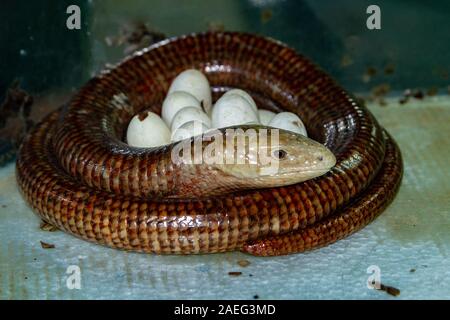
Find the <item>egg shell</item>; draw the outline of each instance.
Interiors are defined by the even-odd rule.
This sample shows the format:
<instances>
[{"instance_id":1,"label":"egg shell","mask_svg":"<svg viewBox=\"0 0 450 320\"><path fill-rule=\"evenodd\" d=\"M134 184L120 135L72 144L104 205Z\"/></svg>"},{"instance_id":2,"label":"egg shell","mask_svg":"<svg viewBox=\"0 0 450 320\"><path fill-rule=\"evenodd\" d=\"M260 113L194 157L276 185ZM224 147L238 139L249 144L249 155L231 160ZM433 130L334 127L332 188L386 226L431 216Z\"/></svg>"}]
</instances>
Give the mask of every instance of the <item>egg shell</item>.
<instances>
[{"instance_id":1,"label":"egg shell","mask_svg":"<svg viewBox=\"0 0 450 320\"><path fill-rule=\"evenodd\" d=\"M196 107L201 109L200 101L191 94L187 92L181 91L175 91L169 94L168 94L164 101L162 106L162 110L161 114L163 119L167 125L170 125L172 121L175 114L183 108L188 107Z\"/></svg>"},{"instance_id":2,"label":"egg shell","mask_svg":"<svg viewBox=\"0 0 450 320\"><path fill-rule=\"evenodd\" d=\"M211 121L207 114L200 109L195 107L186 107L177 112L174 117L171 124L171 128L172 132L173 132L182 125L187 122L192 121L199 121L203 123L209 128L211 125Z\"/></svg>"},{"instance_id":3,"label":"egg shell","mask_svg":"<svg viewBox=\"0 0 450 320\"><path fill-rule=\"evenodd\" d=\"M212 116L211 123L213 128L220 128L237 125L247 124L252 123L259 124L259 120L258 115L248 101L240 95L234 94L229 94L227 95L223 95L216 103L212 111Z\"/></svg>"},{"instance_id":4,"label":"egg shell","mask_svg":"<svg viewBox=\"0 0 450 320\"><path fill-rule=\"evenodd\" d=\"M305 127L302 121L296 114L289 112L280 112L282 113L278 113L269 123L269 126L290 131L307 136L306 128Z\"/></svg>"},{"instance_id":5,"label":"egg shell","mask_svg":"<svg viewBox=\"0 0 450 320\"><path fill-rule=\"evenodd\" d=\"M243 98L247 100L247 101L252 107L255 112L259 111L258 110L257 106L250 94L249 94L245 91L241 89L232 89L228 91L222 96L232 95L234 94L242 96Z\"/></svg>"},{"instance_id":6,"label":"egg shell","mask_svg":"<svg viewBox=\"0 0 450 320\"><path fill-rule=\"evenodd\" d=\"M260 109L258 111L260 122L263 125L268 125L272 119L276 116L276 113L273 112L268 110Z\"/></svg>"},{"instance_id":7,"label":"egg shell","mask_svg":"<svg viewBox=\"0 0 450 320\"><path fill-rule=\"evenodd\" d=\"M172 131L171 141L174 142L186 139L195 136L199 135L205 132L210 128L205 125L205 124L199 121L190 121L183 124L173 132Z\"/></svg>"},{"instance_id":8,"label":"egg shell","mask_svg":"<svg viewBox=\"0 0 450 320\"><path fill-rule=\"evenodd\" d=\"M137 147L155 147L165 145L170 143L171 132L165 122L155 113L148 111L134 116L129 123L127 130L127 143L132 146Z\"/></svg>"},{"instance_id":9,"label":"egg shell","mask_svg":"<svg viewBox=\"0 0 450 320\"><path fill-rule=\"evenodd\" d=\"M168 94L177 91L184 91L189 93L195 97L201 104L206 112L209 114L211 109L212 103L211 88L208 80L205 75L201 72L197 70L193 69L189 69L180 73L173 81L169 89Z\"/></svg>"}]
</instances>

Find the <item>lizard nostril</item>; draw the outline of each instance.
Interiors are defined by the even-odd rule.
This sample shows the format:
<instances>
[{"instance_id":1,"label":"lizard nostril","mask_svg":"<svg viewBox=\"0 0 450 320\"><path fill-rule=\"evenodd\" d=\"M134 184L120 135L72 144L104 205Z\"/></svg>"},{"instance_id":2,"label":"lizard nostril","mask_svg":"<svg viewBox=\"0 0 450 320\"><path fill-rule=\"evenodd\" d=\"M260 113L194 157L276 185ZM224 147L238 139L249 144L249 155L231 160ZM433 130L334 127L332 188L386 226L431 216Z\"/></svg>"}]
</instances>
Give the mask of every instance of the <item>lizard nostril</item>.
<instances>
[{"instance_id":1,"label":"lizard nostril","mask_svg":"<svg viewBox=\"0 0 450 320\"><path fill-rule=\"evenodd\" d=\"M318 161L323 161L323 156L320 156L318 157L317 158Z\"/></svg>"}]
</instances>

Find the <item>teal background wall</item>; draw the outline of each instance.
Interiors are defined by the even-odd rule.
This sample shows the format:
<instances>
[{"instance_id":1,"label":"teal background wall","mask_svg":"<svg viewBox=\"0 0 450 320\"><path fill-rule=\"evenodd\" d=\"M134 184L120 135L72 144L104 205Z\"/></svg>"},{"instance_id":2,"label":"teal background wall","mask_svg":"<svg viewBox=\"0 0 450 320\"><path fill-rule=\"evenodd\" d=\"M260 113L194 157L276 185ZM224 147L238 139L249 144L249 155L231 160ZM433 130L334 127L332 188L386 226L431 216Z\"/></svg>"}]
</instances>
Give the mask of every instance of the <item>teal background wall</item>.
<instances>
[{"instance_id":1,"label":"teal background wall","mask_svg":"<svg viewBox=\"0 0 450 320\"><path fill-rule=\"evenodd\" d=\"M398 0L360 1L342 0L213 0L209 1L191 0L150 0L57 1L45 0L41 1L8 0L0 2L0 95L14 78L19 78L26 89L37 93L79 86L107 63L117 62L124 56L122 48L107 45L105 38L118 34L121 26L134 22L147 23L151 28L172 36L193 32L205 31L212 27L258 33L273 37L289 44L315 61L351 91L367 91L377 84L388 82L394 90L402 90L407 87L432 87L445 88L449 85L450 59L450 2L437 0L427 2L416 0L410 1ZM382 30L369 31L366 27L366 7L373 3L379 4L382 14ZM74 3L80 6L82 14L82 30L69 31L65 26L67 6ZM368 69L372 75L369 82L366 74ZM385 73L386 68L393 72Z\"/></svg>"},{"instance_id":2,"label":"teal background wall","mask_svg":"<svg viewBox=\"0 0 450 320\"><path fill-rule=\"evenodd\" d=\"M7 87L16 79L20 80L23 87L34 93L44 92L53 88L77 86L87 78L87 72L89 68L89 56L91 52L88 39L89 21L90 10L87 5L87 1L77 1L84 15L83 26L80 31L69 31L66 27L66 8L73 2L68 0L54 1L41 1L7 0L0 2L0 95L3 96Z\"/></svg>"}]
</instances>

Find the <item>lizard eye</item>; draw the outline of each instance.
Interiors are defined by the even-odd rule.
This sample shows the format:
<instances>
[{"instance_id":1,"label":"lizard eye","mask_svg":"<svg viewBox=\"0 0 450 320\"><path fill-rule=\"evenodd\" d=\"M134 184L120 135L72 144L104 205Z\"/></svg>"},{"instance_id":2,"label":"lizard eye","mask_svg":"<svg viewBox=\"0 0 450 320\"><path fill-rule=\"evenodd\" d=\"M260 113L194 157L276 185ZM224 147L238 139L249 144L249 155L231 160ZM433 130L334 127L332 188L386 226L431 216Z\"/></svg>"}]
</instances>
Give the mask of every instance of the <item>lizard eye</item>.
<instances>
[{"instance_id":1,"label":"lizard eye","mask_svg":"<svg viewBox=\"0 0 450 320\"><path fill-rule=\"evenodd\" d=\"M281 160L285 158L286 158L287 154L288 153L284 150L281 149L273 151L273 157L277 159Z\"/></svg>"}]
</instances>

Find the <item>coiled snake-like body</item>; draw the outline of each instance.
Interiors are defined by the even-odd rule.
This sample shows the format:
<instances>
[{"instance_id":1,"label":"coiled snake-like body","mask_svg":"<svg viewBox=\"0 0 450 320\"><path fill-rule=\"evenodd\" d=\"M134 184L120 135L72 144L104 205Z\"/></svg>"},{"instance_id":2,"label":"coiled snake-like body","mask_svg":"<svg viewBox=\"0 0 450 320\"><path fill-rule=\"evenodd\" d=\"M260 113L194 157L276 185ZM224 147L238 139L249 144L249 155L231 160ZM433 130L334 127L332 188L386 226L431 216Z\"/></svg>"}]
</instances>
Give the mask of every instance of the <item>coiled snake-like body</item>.
<instances>
[{"instance_id":1,"label":"coiled snake-like body","mask_svg":"<svg viewBox=\"0 0 450 320\"><path fill-rule=\"evenodd\" d=\"M19 187L25 199L42 219L75 236L100 244L121 249L160 254L194 254L240 250L251 254L265 256L301 252L330 244L364 227L383 211L395 196L402 177L401 154L395 142L365 107L361 105L321 70L290 48L273 40L242 33L205 33L166 40L134 55L110 70L104 71L85 85L65 107L47 116L24 140L18 154L16 173ZM173 178L182 174L170 161L170 147L139 149L129 147L122 141L128 122L135 113L148 108L157 112L172 80L180 72L189 68L203 70L212 86L214 99L230 87L241 88L251 93L259 107L277 111L286 110L296 113L304 120L310 137L326 145L336 155L337 163L326 175L294 185L247 191L231 191L222 195L197 199L171 199L163 196L172 187ZM198 174L199 179L208 179L208 175ZM196 181L205 184L209 181Z\"/></svg>"}]
</instances>

